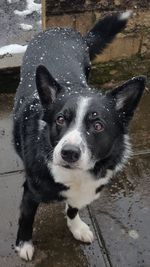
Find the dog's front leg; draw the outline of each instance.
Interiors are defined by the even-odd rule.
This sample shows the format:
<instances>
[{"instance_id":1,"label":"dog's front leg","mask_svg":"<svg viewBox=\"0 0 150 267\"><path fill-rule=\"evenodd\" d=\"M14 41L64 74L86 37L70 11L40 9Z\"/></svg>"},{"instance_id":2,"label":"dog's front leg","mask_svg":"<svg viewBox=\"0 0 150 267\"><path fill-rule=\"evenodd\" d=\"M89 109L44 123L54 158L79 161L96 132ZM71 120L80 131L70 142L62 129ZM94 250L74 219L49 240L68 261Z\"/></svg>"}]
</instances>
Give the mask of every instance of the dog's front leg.
<instances>
[{"instance_id":1,"label":"dog's front leg","mask_svg":"<svg viewBox=\"0 0 150 267\"><path fill-rule=\"evenodd\" d=\"M70 207L72 206L67 206L67 224L71 232L75 238L76 239L86 243L93 243L91 242L95 239L94 238L93 234L88 225L83 222L80 217L78 213L78 209L76 208Z\"/></svg>"},{"instance_id":2,"label":"dog's front leg","mask_svg":"<svg viewBox=\"0 0 150 267\"><path fill-rule=\"evenodd\" d=\"M20 210L19 227L17 235L16 246L16 250L21 258L27 261L31 260L33 256L34 252L34 247L32 243L32 235L34 218L38 207L39 203L35 202L35 201L32 194L29 190L26 182L24 185L24 191Z\"/></svg>"}]
</instances>

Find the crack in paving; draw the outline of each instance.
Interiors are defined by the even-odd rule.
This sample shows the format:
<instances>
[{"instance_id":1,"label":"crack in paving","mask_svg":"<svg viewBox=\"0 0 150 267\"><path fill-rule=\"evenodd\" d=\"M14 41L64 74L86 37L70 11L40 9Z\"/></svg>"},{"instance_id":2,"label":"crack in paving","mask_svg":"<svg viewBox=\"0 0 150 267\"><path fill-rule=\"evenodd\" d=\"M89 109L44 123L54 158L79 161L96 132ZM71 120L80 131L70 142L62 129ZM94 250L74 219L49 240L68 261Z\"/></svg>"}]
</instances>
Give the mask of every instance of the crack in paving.
<instances>
[{"instance_id":1,"label":"crack in paving","mask_svg":"<svg viewBox=\"0 0 150 267\"><path fill-rule=\"evenodd\" d=\"M0 177L1 176L12 174L13 174L17 173L15 174L19 173L23 173L24 171L24 169L21 169L17 170L5 172L0 173Z\"/></svg>"},{"instance_id":2,"label":"crack in paving","mask_svg":"<svg viewBox=\"0 0 150 267\"><path fill-rule=\"evenodd\" d=\"M110 257L107 247L100 228L97 222L96 218L94 214L94 212L92 212L92 208L88 206L87 208L88 210L89 216L91 220L93 227L95 231L95 233L97 237L98 241L102 254L106 267L113 267Z\"/></svg>"}]
</instances>

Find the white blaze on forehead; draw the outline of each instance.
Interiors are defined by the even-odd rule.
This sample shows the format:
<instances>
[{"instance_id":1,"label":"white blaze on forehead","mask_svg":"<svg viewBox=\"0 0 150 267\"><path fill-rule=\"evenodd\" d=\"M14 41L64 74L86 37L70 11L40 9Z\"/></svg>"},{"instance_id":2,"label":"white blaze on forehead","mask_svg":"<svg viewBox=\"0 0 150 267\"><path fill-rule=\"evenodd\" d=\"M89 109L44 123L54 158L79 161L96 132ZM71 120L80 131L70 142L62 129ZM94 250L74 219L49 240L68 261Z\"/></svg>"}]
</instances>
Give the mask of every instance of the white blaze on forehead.
<instances>
[{"instance_id":1,"label":"white blaze on forehead","mask_svg":"<svg viewBox=\"0 0 150 267\"><path fill-rule=\"evenodd\" d=\"M85 116L90 102L90 98L86 98L82 97L79 100L79 101L77 109L75 124L75 128L78 129L80 129L82 125L83 120Z\"/></svg>"},{"instance_id":2,"label":"white blaze on forehead","mask_svg":"<svg viewBox=\"0 0 150 267\"><path fill-rule=\"evenodd\" d=\"M76 116L75 119L75 123L72 128L66 135L64 138L65 138L67 142L71 144L75 144L77 145L81 143L82 141L81 133L82 131L82 126L84 118L87 112L88 107L90 102L90 98L88 98L80 97L77 106Z\"/></svg>"}]
</instances>

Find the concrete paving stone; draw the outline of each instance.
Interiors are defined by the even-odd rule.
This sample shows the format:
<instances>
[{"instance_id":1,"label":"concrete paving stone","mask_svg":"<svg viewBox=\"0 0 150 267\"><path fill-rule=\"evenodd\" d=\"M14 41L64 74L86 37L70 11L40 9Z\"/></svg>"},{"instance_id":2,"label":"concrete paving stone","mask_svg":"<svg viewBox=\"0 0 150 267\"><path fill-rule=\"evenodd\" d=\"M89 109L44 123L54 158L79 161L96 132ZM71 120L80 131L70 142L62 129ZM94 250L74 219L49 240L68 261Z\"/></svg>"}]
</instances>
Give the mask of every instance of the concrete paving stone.
<instances>
[{"instance_id":1,"label":"concrete paving stone","mask_svg":"<svg viewBox=\"0 0 150 267\"><path fill-rule=\"evenodd\" d=\"M5 172L11 172L22 169L23 168L22 163L20 159L17 155L14 149L12 139L12 113L13 105L14 95L0 95L0 172L1 174Z\"/></svg>"},{"instance_id":2,"label":"concrete paving stone","mask_svg":"<svg viewBox=\"0 0 150 267\"><path fill-rule=\"evenodd\" d=\"M74 267L91 266L96 267L100 266L102 267L106 266L96 236L95 237L95 241L90 245L84 244L74 239L67 226L66 221L64 210L65 208L63 204L54 203L54 204L47 205L43 204L39 209L36 218L33 239L36 248L35 261L38 257L39 251L42 253L43 257L40 262L35 264L36 267L56 267L58 266L65 267L76 266ZM82 218L91 228L94 231L87 209L84 209L81 213Z\"/></svg>"},{"instance_id":3,"label":"concrete paving stone","mask_svg":"<svg viewBox=\"0 0 150 267\"><path fill-rule=\"evenodd\" d=\"M97 230L102 238L109 258L112 266L119 267L150 267L150 236L149 234L150 218L150 154L145 155L135 156L127 167L125 172L116 178L114 180L110 186L103 192L100 199L91 205L90 210L92 215L93 221L97 228Z\"/></svg>"},{"instance_id":4,"label":"concrete paving stone","mask_svg":"<svg viewBox=\"0 0 150 267\"><path fill-rule=\"evenodd\" d=\"M94 226L93 221L92 223L91 217L89 212L89 208L88 207L80 211L81 219L82 217L83 221L87 223L92 231L93 231L94 235L94 242L90 245L83 245L82 247L87 258L89 266L96 267L100 267L98 266L104 267L102 266L109 267L109 262L107 257L106 252L102 244L98 234L96 230L97 230Z\"/></svg>"},{"instance_id":5,"label":"concrete paving stone","mask_svg":"<svg viewBox=\"0 0 150 267\"><path fill-rule=\"evenodd\" d=\"M14 252L12 249L16 235L18 218L19 214L19 207L21 199L22 188L23 180L20 173L16 173L14 174L4 175L0 175L0 217L1 215L0 222L0 256L3 257L7 257L14 254Z\"/></svg>"}]
</instances>

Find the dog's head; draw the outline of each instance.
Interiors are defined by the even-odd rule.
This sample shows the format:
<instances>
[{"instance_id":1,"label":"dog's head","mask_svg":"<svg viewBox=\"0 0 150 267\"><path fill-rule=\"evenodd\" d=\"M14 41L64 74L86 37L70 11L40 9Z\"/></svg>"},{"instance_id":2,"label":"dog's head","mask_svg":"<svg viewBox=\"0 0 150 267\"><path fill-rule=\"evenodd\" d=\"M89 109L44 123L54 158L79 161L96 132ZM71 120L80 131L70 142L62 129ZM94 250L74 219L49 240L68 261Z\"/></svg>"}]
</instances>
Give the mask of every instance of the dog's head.
<instances>
[{"instance_id":1,"label":"dog's head","mask_svg":"<svg viewBox=\"0 0 150 267\"><path fill-rule=\"evenodd\" d=\"M124 137L127 131L128 124L132 117L135 109L138 104L144 89L145 81L145 77L142 76L133 78L122 85L102 95L99 90L89 90L88 86L84 90L80 89L81 93L77 94L73 93L69 95L63 93L64 89L56 82L46 68L40 65L37 69L37 77L36 75L37 87L41 102L44 108L46 116L45 117L49 125L50 133L50 140L53 147L53 164L61 166L66 168L88 170L93 169L96 163L111 157L113 154L116 158L114 151L119 151L123 153L125 142Z\"/></svg>"}]
</instances>

